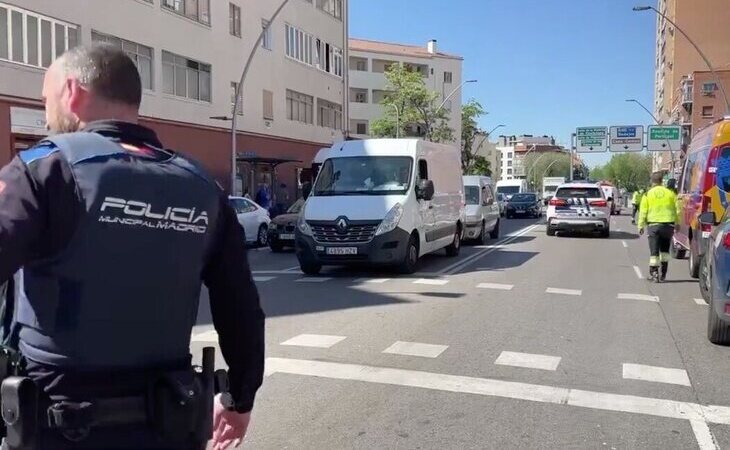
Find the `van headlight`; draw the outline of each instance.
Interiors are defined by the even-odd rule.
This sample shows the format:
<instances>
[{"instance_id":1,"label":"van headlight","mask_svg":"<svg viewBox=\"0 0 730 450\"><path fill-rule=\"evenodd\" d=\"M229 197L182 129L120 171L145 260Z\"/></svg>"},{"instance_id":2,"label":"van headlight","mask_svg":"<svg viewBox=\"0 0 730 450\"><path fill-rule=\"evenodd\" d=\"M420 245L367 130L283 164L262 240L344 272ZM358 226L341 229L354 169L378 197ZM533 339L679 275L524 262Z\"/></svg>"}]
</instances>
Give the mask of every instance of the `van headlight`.
<instances>
[{"instance_id":1,"label":"van headlight","mask_svg":"<svg viewBox=\"0 0 730 450\"><path fill-rule=\"evenodd\" d=\"M396 228L402 216L403 212L403 207L397 202L386 215L379 226L376 232L376 236L392 231Z\"/></svg>"},{"instance_id":2,"label":"van headlight","mask_svg":"<svg viewBox=\"0 0 730 450\"><path fill-rule=\"evenodd\" d=\"M312 232L311 228L308 224L305 219L305 206L300 212L297 223L297 228L303 235L308 236L312 236Z\"/></svg>"}]
</instances>

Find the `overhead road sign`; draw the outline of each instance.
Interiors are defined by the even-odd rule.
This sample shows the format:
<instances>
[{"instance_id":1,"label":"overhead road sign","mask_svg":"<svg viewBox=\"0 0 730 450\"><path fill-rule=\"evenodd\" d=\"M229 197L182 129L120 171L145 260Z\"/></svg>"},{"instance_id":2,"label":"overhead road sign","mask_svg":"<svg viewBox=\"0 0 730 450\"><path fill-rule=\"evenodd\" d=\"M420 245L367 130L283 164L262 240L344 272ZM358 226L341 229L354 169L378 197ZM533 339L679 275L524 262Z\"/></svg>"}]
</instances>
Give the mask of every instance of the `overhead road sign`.
<instances>
[{"instance_id":1,"label":"overhead road sign","mask_svg":"<svg viewBox=\"0 0 730 450\"><path fill-rule=\"evenodd\" d=\"M644 127L640 125L634 126L614 126L610 127L610 133L609 150L612 152L640 152L643 150L644 142Z\"/></svg>"},{"instance_id":2,"label":"overhead road sign","mask_svg":"<svg viewBox=\"0 0 730 450\"><path fill-rule=\"evenodd\" d=\"M677 151L681 149L681 126L677 125L652 125L648 127L648 136L647 147L648 151Z\"/></svg>"},{"instance_id":3,"label":"overhead road sign","mask_svg":"<svg viewBox=\"0 0 730 450\"><path fill-rule=\"evenodd\" d=\"M601 153L606 151L608 136L608 129L605 127L578 127L576 130L576 151L579 153Z\"/></svg>"}]
</instances>

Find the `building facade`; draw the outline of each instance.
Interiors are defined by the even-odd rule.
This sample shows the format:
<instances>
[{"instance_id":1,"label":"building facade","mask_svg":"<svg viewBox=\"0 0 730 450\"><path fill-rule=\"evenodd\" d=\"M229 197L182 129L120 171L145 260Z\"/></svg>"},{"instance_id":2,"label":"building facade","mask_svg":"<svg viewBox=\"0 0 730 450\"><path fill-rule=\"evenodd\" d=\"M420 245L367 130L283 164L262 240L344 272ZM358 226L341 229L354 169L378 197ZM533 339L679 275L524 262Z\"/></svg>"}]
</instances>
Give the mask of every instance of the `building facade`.
<instances>
[{"instance_id":1,"label":"building facade","mask_svg":"<svg viewBox=\"0 0 730 450\"><path fill-rule=\"evenodd\" d=\"M387 93L388 84L384 74L389 66L395 63L403 64L422 74L426 85L430 90L438 92L441 102L454 92L444 106L450 113L449 125L453 130L456 137L460 136L462 95L461 90L453 91L462 84L462 58L455 55L439 52L436 41L431 41L424 47L356 39L349 39L349 62L350 134L360 138L369 137L371 122L384 116L385 111L382 103ZM415 135L419 130L413 130Z\"/></svg>"},{"instance_id":2,"label":"building facade","mask_svg":"<svg viewBox=\"0 0 730 450\"><path fill-rule=\"evenodd\" d=\"M502 174L502 152L497 147L496 143L490 142L486 133L477 133L474 140L472 151L473 154L484 157L488 161L491 172L491 177L493 182L500 181Z\"/></svg>"},{"instance_id":3,"label":"building facade","mask_svg":"<svg viewBox=\"0 0 730 450\"><path fill-rule=\"evenodd\" d=\"M527 175L523 166L523 161L526 155L533 153L541 153L555 151L563 151L562 147L555 145L554 138L547 136L534 136L530 135L512 136L504 136L499 136L496 148L501 152L501 173L500 178L506 180L523 178Z\"/></svg>"},{"instance_id":4,"label":"building facade","mask_svg":"<svg viewBox=\"0 0 730 450\"><path fill-rule=\"evenodd\" d=\"M675 123L684 125L687 143L697 128L696 124L704 123L702 116L694 125L694 115L703 113L695 107L688 111L688 99L692 97L692 86L703 88L694 78L694 73L704 71L708 69L702 58L686 38L665 19L657 14L655 76L655 115L659 122L666 124ZM730 29L727 25L730 21L730 12L726 0L658 0L657 9L678 25L699 46L716 69L726 69L730 64ZM669 152L654 154L654 170L665 170L670 168L672 159ZM705 106L713 106L713 116L717 117L717 108L714 104ZM726 90L730 90L730 86L726 85Z\"/></svg>"},{"instance_id":5,"label":"building facade","mask_svg":"<svg viewBox=\"0 0 730 450\"><path fill-rule=\"evenodd\" d=\"M247 57L279 3L265 0L185 0L122 0L111 2L90 2L83 0L0 0L0 164L6 163L14 153L30 145L45 134L41 87L45 68L64 51L76 45L105 41L121 48L137 63L144 89L141 110L141 122L157 131L165 145L200 160L226 188L231 185L231 121L234 93ZM290 202L297 193L300 178L319 149L343 138L347 122L347 47L347 0L290 0L264 36L244 84L238 114L237 154L250 162L238 162L239 191L254 190L262 183L270 184L280 202ZM277 166L256 161L262 157L302 161Z\"/></svg>"}]
</instances>

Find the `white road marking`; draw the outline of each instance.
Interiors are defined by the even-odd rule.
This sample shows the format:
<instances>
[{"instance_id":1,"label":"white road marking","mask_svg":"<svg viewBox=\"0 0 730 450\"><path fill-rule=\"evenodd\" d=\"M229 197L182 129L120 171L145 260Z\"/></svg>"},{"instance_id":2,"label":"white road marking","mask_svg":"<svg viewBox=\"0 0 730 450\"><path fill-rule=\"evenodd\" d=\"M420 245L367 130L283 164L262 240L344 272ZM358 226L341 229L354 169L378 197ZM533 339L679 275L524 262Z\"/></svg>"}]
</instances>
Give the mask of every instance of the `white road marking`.
<instances>
[{"instance_id":1,"label":"white road marking","mask_svg":"<svg viewBox=\"0 0 730 450\"><path fill-rule=\"evenodd\" d=\"M628 246L627 242L622 240L621 243L622 241L622 245L624 248L628 248Z\"/></svg>"},{"instance_id":2,"label":"white road marking","mask_svg":"<svg viewBox=\"0 0 730 450\"><path fill-rule=\"evenodd\" d=\"M708 303L702 298L695 298L694 301L696 304L704 306L708 306Z\"/></svg>"},{"instance_id":3,"label":"white road marking","mask_svg":"<svg viewBox=\"0 0 730 450\"><path fill-rule=\"evenodd\" d=\"M209 331L203 332L193 336L191 339L191 342L218 342L218 334L214 329Z\"/></svg>"},{"instance_id":4,"label":"white road marking","mask_svg":"<svg viewBox=\"0 0 730 450\"><path fill-rule=\"evenodd\" d=\"M380 284L385 283L391 280L392 279L386 278L362 278L356 281L363 283Z\"/></svg>"},{"instance_id":5,"label":"white road marking","mask_svg":"<svg viewBox=\"0 0 730 450\"><path fill-rule=\"evenodd\" d=\"M332 280L332 278L324 277L308 277L304 278L301 278L296 280L296 282L307 283L321 283L326 282Z\"/></svg>"},{"instance_id":6,"label":"white road marking","mask_svg":"<svg viewBox=\"0 0 730 450\"><path fill-rule=\"evenodd\" d=\"M398 341L382 352L383 353L431 358L436 358L448 348L448 346L409 342Z\"/></svg>"},{"instance_id":7,"label":"white road marking","mask_svg":"<svg viewBox=\"0 0 730 450\"><path fill-rule=\"evenodd\" d=\"M693 403L646 397L606 393L482 378L478 378L371 366L278 358L266 358L267 373L279 373L400 386L414 387L432 390L515 399L608 411L622 412L677 419L689 420L699 444L703 450L717 448L709 445L714 441L706 423L730 425L730 408L721 406L707 406Z\"/></svg>"},{"instance_id":8,"label":"white road marking","mask_svg":"<svg viewBox=\"0 0 730 450\"><path fill-rule=\"evenodd\" d=\"M267 282L272 280L276 278L277 277L269 276L254 276L253 279L256 282Z\"/></svg>"},{"instance_id":9,"label":"white road marking","mask_svg":"<svg viewBox=\"0 0 730 450\"><path fill-rule=\"evenodd\" d=\"M560 363L561 358L553 356L503 351L494 363L498 365L502 365L555 371Z\"/></svg>"},{"instance_id":10,"label":"white road marking","mask_svg":"<svg viewBox=\"0 0 730 450\"><path fill-rule=\"evenodd\" d=\"M429 279L424 278L413 281L413 284L432 285L443 285L447 284L450 280L433 279Z\"/></svg>"},{"instance_id":11,"label":"white road marking","mask_svg":"<svg viewBox=\"0 0 730 450\"><path fill-rule=\"evenodd\" d=\"M254 275L301 275L304 273L299 270L295 271L285 270L258 270L256 271L252 271L253 276Z\"/></svg>"},{"instance_id":12,"label":"white road marking","mask_svg":"<svg viewBox=\"0 0 730 450\"><path fill-rule=\"evenodd\" d=\"M483 289L508 290L512 290L514 286L514 285L507 284L491 283L480 283L476 288Z\"/></svg>"},{"instance_id":13,"label":"white road marking","mask_svg":"<svg viewBox=\"0 0 730 450\"><path fill-rule=\"evenodd\" d=\"M287 269L284 269L285 272L293 272L300 271L300 266L294 266Z\"/></svg>"},{"instance_id":14,"label":"white road marking","mask_svg":"<svg viewBox=\"0 0 730 450\"><path fill-rule=\"evenodd\" d=\"M641 294L625 293L619 293L616 299L627 300L637 300L654 302L658 302L660 301L659 297L655 296Z\"/></svg>"},{"instance_id":15,"label":"white road marking","mask_svg":"<svg viewBox=\"0 0 730 450\"><path fill-rule=\"evenodd\" d=\"M640 268L637 266L633 266L633 268L636 274L639 279L644 279L643 275L641 272Z\"/></svg>"},{"instance_id":16,"label":"white road marking","mask_svg":"<svg viewBox=\"0 0 730 450\"><path fill-rule=\"evenodd\" d=\"M578 296L582 295L582 291L580 290L567 289L555 288L549 288L551 287L547 288L545 292L551 294L569 295L574 296Z\"/></svg>"},{"instance_id":17,"label":"white road marking","mask_svg":"<svg viewBox=\"0 0 730 450\"><path fill-rule=\"evenodd\" d=\"M314 334L301 334L281 343L280 345L287 346L294 346L318 348L330 348L345 339L345 336L324 335Z\"/></svg>"},{"instance_id":18,"label":"white road marking","mask_svg":"<svg viewBox=\"0 0 730 450\"><path fill-rule=\"evenodd\" d=\"M716 442L706 421L702 420L690 420L690 424L700 449L701 450L718 450L720 447Z\"/></svg>"},{"instance_id":19,"label":"white road marking","mask_svg":"<svg viewBox=\"0 0 730 450\"><path fill-rule=\"evenodd\" d=\"M455 273L480 258L497 250L502 246L529 232L538 226L538 224L534 224L512 233L503 239L491 245L482 247L485 248L463 259L454 263L439 271L438 273L450 275Z\"/></svg>"},{"instance_id":20,"label":"white road marking","mask_svg":"<svg viewBox=\"0 0 730 450\"><path fill-rule=\"evenodd\" d=\"M686 371L682 369L667 368L637 364L623 363L623 379L629 379L656 382L662 383L675 384L686 386L691 386L690 380Z\"/></svg>"}]
</instances>

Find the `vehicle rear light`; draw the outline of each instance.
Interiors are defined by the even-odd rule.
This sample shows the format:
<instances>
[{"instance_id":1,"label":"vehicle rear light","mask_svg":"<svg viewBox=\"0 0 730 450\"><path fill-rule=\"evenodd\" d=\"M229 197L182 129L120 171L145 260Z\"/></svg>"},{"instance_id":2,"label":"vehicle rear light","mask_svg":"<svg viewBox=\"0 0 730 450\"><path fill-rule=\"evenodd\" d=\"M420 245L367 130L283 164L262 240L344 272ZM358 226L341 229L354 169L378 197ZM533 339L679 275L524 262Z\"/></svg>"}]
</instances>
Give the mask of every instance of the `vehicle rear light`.
<instances>
[{"instance_id":1,"label":"vehicle rear light","mask_svg":"<svg viewBox=\"0 0 730 450\"><path fill-rule=\"evenodd\" d=\"M710 233L712 230L712 225L710 224L701 224L701 230L704 234L704 232ZM726 237L727 239L727 236Z\"/></svg>"},{"instance_id":2,"label":"vehicle rear light","mask_svg":"<svg viewBox=\"0 0 730 450\"><path fill-rule=\"evenodd\" d=\"M601 207L607 207L607 201L605 200L599 200L595 201L591 201L590 203L590 206Z\"/></svg>"},{"instance_id":3,"label":"vehicle rear light","mask_svg":"<svg viewBox=\"0 0 730 450\"><path fill-rule=\"evenodd\" d=\"M726 232L723 237L723 245L726 249L730 249L730 232Z\"/></svg>"},{"instance_id":4,"label":"vehicle rear light","mask_svg":"<svg viewBox=\"0 0 730 450\"><path fill-rule=\"evenodd\" d=\"M563 199L552 198L551 200L550 198L549 205L552 206L567 206L567 201Z\"/></svg>"},{"instance_id":5,"label":"vehicle rear light","mask_svg":"<svg viewBox=\"0 0 730 450\"><path fill-rule=\"evenodd\" d=\"M726 303L725 306L725 313L726 315L730 315L730 303Z\"/></svg>"}]
</instances>

